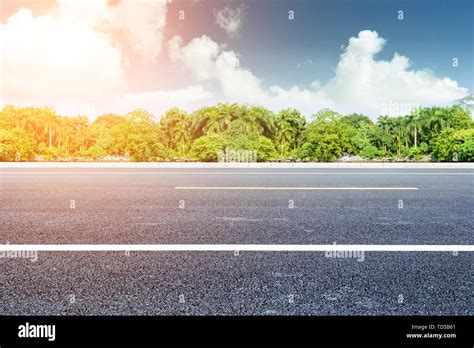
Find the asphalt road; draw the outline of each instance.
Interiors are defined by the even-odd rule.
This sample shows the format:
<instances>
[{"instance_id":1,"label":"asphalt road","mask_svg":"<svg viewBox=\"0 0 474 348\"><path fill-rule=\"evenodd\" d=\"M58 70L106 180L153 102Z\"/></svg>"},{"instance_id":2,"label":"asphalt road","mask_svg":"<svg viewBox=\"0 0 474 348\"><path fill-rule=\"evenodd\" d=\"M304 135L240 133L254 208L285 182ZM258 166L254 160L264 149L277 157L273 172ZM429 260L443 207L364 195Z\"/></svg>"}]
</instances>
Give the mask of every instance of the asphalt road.
<instances>
[{"instance_id":1,"label":"asphalt road","mask_svg":"<svg viewBox=\"0 0 474 348\"><path fill-rule=\"evenodd\" d=\"M452 170L442 169L205 169L0 169L0 244L23 244L388 244L442 244L461 245L474 244L474 171L467 169ZM265 314L343 315L348 314L474 315L473 287L474 252L367 252L342 258L330 257L324 252L231 252L227 251L121 252L104 251L88 252L38 252L36 263L27 257L0 257L0 314L15 315L202 314L248 315Z\"/></svg>"}]
</instances>

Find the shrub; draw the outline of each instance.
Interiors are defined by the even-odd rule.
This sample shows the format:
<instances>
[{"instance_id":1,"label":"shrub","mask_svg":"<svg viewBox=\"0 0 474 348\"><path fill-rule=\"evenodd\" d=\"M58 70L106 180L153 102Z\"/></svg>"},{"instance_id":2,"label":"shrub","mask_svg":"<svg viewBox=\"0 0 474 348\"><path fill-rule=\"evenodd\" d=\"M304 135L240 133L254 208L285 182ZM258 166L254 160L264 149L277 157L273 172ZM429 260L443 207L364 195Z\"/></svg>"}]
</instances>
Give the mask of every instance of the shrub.
<instances>
[{"instance_id":1,"label":"shrub","mask_svg":"<svg viewBox=\"0 0 474 348\"><path fill-rule=\"evenodd\" d=\"M229 143L227 139L223 135L219 134L211 134L200 137L194 143L192 147L192 155L196 160L208 162L213 161L217 161L218 157L220 151L224 150Z\"/></svg>"},{"instance_id":2,"label":"shrub","mask_svg":"<svg viewBox=\"0 0 474 348\"><path fill-rule=\"evenodd\" d=\"M458 146L457 150L458 158L459 161L471 162L474 161L474 137L472 137L465 141L462 145Z\"/></svg>"},{"instance_id":3,"label":"shrub","mask_svg":"<svg viewBox=\"0 0 474 348\"><path fill-rule=\"evenodd\" d=\"M372 145L368 145L370 146L367 146L358 154L365 159L373 159L377 156L378 152L378 148Z\"/></svg>"},{"instance_id":4,"label":"shrub","mask_svg":"<svg viewBox=\"0 0 474 348\"><path fill-rule=\"evenodd\" d=\"M16 128L11 130L0 129L0 161L16 161L17 153L21 161L27 161L31 160L34 156L34 143L30 136L20 129Z\"/></svg>"},{"instance_id":5,"label":"shrub","mask_svg":"<svg viewBox=\"0 0 474 348\"><path fill-rule=\"evenodd\" d=\"M474 128L455 131L454 129L450 128L442 131L435 139L433 143L433 148L432 155L435 160L440 161L450 161L456 158L456 152L458 157L457 159L464 161L467 159L461 159L459 151L463 152L462 153L462 158L469 158L470 148L470 143L469 140L474 138ZM463 145L467 142L469 142L466 146Z\"/></svg>"},{"instance_id":6,"label":"shrub","mask_svg":"<svg viewBox=\"0 0 474 348\"><path fill-rule=\"evenodd\" d=\"M258 161L267 161L271 160L275 157L276 153L274 145L272 141L268 138L264 136L259 136L257 140L255 142L254 148L257 152L257 157Z\"/></svg>"}]
</instances>

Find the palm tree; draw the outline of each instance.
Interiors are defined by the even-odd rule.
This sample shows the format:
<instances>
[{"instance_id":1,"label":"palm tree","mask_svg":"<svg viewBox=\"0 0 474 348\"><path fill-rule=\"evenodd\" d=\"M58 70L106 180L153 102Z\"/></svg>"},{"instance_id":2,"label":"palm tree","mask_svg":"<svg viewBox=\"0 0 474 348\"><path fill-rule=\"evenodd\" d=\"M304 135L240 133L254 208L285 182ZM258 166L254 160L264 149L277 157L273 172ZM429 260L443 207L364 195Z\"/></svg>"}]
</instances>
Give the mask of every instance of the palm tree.
<instances>
[{"instance_id":1,"label":"palm tree","mask_svg":"<svg viewBox=\"0 0 474 348\"><path fill-rule=\"evenodd\" d=\"M212 129L214 128L209 129L207 126L211 119L215 118L218 112L217 107L213 106L214 107L204 107L197 110L193 113L192 122L192 127L191 125L192 130L191 135L192 139L196 139L208 133L209 132L218 131L218 129ZM217 125L215 122L213 126Z\"/></svg>"},{"instance_id":2,"label":"palm tree","mask_svg":"<svg viewBox=\"0 0 474 348\"><path fill-rule=\"evenodd\" d=\"M87 143L90 139L89 140L86 133L86 129L87 129L89 124L86 116L78 116L73 119L73 126L74 138L76 141L76 150L78 146L80 152L82 152L83 148L83 147L88 145Z\"/></svg>"},{"instance_id":3,"label":"palm tree","mask_svg":"<svg viewBox=\"0 0 474 348\"><path fill-rule=\"evenodd\" d=\"M40 131L42 126L40 117L39 117L37 109L33 108L26 108L23 112L19 110L22 116L18 118L18 124L26 133L30 134L34 137L36 147L39 143L39 139L38 134Z\"/></svg>"},{"instance_id":4,"label":"palm tree","mask_svg":"<svg viewBox=\"0 0 474 348\"><path fill-rule=\"evenodd\" d=\"M66 156L69 156L69 149L72 137L75 130L74 128L75 124L74 119L69 117L64 117L60 119L60 132L62 136L63 142L65 148ZM59 143L59 150L61 145Z\"/></svg>"},{"instance_id":5,"label":"palm tree","mask_svg":"<svg viewBox=\"0 0 474 348\"><path fill-rule=\"evenodd\" d=\"M237 104L229 105L223 103L217 104L216 110L217 112L212 113L207 120L206 127L208 132L221 132L227 130L230 126L232 121L239 118L239 112Z\"/></svg>"},{"instance_id":6,"label":"palm tree","mask_svg":"<svg viewBox=\"0 0 474 348\"><path fill-rule=\"evenodd\" d=\"M289 108L281 111L280 112L281 117L285 118L286 121L294 131L293 132L293 136L291 140L291 149L299 149L303 134L304 130L306 126L306 121L299 111L293 108Z\"/></svg>"},{"instance_id":7,"label":"palm tree","mask_svg":"<svg viewBox=\"0 0 474 348\"><path fill-rule=\"evenodd\" d=\"M261 127L262 127L269 132L268 120L262 115L256 116L249 108L235 104L230 105L221 103L214 107L202 108L196 111L193 116L192 134L192 138L195 139L203 135L210 133L218 133L227 131L233 127L243 127L243 130L248 134L256 132Z\"/></svg>"},{"instance_id":8,"label":"palm tree","mask_svg":"<svg viewBox=\"0 0 474 348\"><path fill-rule=\"evenodd\" d=\"M280 147L280 154L283 158L284 154L285 143L289 143L294 135L294 130L289 123L286 118L282 117L281 118L281 114L280 117L277 117L275 123L277 140L279 141Z\"/></svg>"},{"instance_id":9,"label":"palm tree","mask_svg":"<svg viewBox=\"0 0 474 348\"><path fill-rule=\"evenodd\" d=\"M408 148L409 146L408 141L409 143L409 139L411 132L411 117L409 116L403 116L405 117L401 117L401 123L403 135L405 139L405 148Z\"/></svg>"},{"instance_id":10,"label":"palm tree","mask_svg":"<svg viewBox=\"0 0 474 348\"><path fill-rule=\"evenodd\" d=\"M185 154L185 147L186 143L190 137L190 127L191 123L189 118L185 113L180 114L179 118L175 124L172 130L173 137L173 141L176 148L178 142L180 145L182 158Z\"/></svg>"},{"instance_id":11,"label":"palm tree","mask_svg":"<svg viewBox=\"0 0 474 348\"><path fill-rule=\"evenodd\" d=\"M160 126L161 135L165 138L164 141L166 146L171 149L175 148L176 143L175 134L175 129L187 116L185 112L177 108L174 108L167 111L164 116L161 117L159 122Z\"/></svg>"},{"instance_id":12,"label":"palm tree","mask_svg":"<svg viewBox=\"0 0 474 348\"><path fill-rule=\"evenodd\" d=\"M252 120L252 122L256 124L259 129L261 134L271 139L273 139L275 135L275 130L274 125L272 121L274 115L269 110L262 107L251 107L248 111Z\"/></svg>"},{"instance_id":13,"label":"palm tree","mask_svg":"<svg viewBox=\"0 0 474 348\"><path fill-rule=\"evenodd\" d=\"M387 150L387 139L390 139L393 129L393 119L388 116L384 115L386 116L380 116L377 122L377 124L382 130L384 135L383 140L384 154L386 154Z\"/></svg>"},{"instance_id":14,"label":"palm tree","mask_svg":"<svg viewBox=\"0 0 474 348\"><path fill-rule=\"evenodd\" d=\"M400 156L401 154L401 144L403 136L405 132L405 128L403 119L399 117L393 119L394 123L393 122L394 127L393 128L394 134L394 138L397 144L397 155Z\"/></svg>"},{"instance_id":15,"label":"palm tree","mask_svg":"<svg viewBox=\"0 0 474 348\"><path fill-rule=\"evenodd\" d=\"M53 146L53 139L57 132L59 127L58 117L53 110L46 108L40 109L40 114L42 119L42 123L43 135L47 140L48 146L51 150Z\"/></svg>"},{"instance_id":16,"label":"palm tree","mask_svg":"<svg viewBox=\"0 0 474 348\"><path fill-rule=\"evenodd\" d=\"M413 138L414 146L416 150L418 143L418 133L421 133L422 127L422 121L419 108L418 110L413 111L411 115L409 117L408 115L409 121L409 130Z\"/></svg>"},{"instance_id":17,"label":"palm tree","mask_svg":"<svg viewBox=\"0 0 474 348\"><path fill-rule=\"evenodd\" d=\"M181 145L181 154L183 158L185 154L185 146L186 142L189 137L189 127L184 124L185 123L180 123L179 125L178 123L174 130L175 137L175 141L180 143Z\"/></svg>"},{"instance_id":18,"label":"palm tree","mask_svg":"<svg viewBox=\"0 0 474 348\"><path fill-rule=\"evenodd\" d=\"M238 121L242 126L245 133L249 135L250 134L260 133L261 129L260 125L257 121L257 115L249 108L245 106L241 106L235 113L235 117L232 121Z\"/></svg>"},{"instance_id":19,"label":"palm tree","mask_svg":"<svg viewBox=\"0 0 474 348\"><path fill-rule=\"evenodd\" d=\"M429 115L427 119L427 125L430 130L434 132L437 132L441 130L445 127L447 122L445 108L430 108L429 111Z\"/></svg>"}]
</instances>

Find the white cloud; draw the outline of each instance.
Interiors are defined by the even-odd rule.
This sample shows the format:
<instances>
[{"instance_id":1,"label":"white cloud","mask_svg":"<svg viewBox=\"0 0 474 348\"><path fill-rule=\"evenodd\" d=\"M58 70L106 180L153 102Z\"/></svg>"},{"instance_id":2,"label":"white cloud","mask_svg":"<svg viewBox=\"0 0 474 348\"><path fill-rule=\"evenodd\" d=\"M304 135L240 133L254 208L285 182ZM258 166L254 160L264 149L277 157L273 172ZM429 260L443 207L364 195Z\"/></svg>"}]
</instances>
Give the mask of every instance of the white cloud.
<instances>
[{"instance_id":1,"label":"white cloud","mask_svg":"<svg viewBox=\"0 0 474 348\"><path fill-rule=\"evenodd\" d=\"M199 82L216 82L217 86L217 94L226 99L232 100L232 102L257 102L265 95L260 80L249 71L241 67L239 59L235 52L222 50L219 45L208 37L204 35L190 41L187 45L183 46L181 37L175 37L169 41L169 53L172 60L190 71L193 77Z\"/></svg>"},{"instance_id":2,"label":"white cloud","mask_svg":"<svg viewBox=\"0 0 474 348\"><path fill-rule=\"evenodd\" d=\"M2 97L8 100L18 101L25 100L47 104L54 103L63 98L89 101L101 95L105 98L114 94L123 87L124 72L121 66L121 53L111 45L110 40L105 34L100 34L93 30L87 21L78 21L71 17L72 12L61 12L65 8L61 8L53 15L34 18L30 10L22 9L8 19L6 24L0 26L0 38L2 45Z\"/></svg>"},{"instance_id":3,"label":"white cloud","mask_svg":"<svg viewBox=\"0 0 474 348\"><path fill-rule=\"evenodd\" d=\"M248 70L240 66L238 55L234 52L225 50L207 36L195 38L185 46L179 36L169 41L169 53L175 63L181 64L190 71L196 81L208 83L209 88L213 88L213 93L219 101L237 102L262 105L275 111L288 107L296 107L308 116L323 108L331 108L342 113L364 113L375 118L382 114L396 115L405 114L418 106L445 105L468 94L468 90L459 86L456 82L448 78L438 78L428 71L409 71L410 65L409 59L396 53L390 61L375 60L374 56L382 50L385 42L376 31L360 31L358 37L350 37L348 46L341 55L334 77L323 86L317 79L313 82L310 89L296 86L286 89L276 85L266 89L262 86L262 81Z\"/></svg>"},{"instance_id":4,"label":"white cloud","mask_svg":"<svg viewBox=\"0 0 474 348\"><path fill-rule=\"evenodd\" d=\"M110 7L106 0L88 1L60 0L57 7L45 15L34 17L29 9L21 9L10 17L5 24L0 25L1 65L1 77L0 104L31 105L45 105L66 111L64 105L94 105L99 108L127 91L126 71L123 64L124 52L137 56L144 60L155 60L161 49L161 35L160 28L164 28L164 20L166 12L166 3L162 1L150 0L133 1L133 12L131 0L123 0L116 5ZM73 106L71 113L82 108Z\"/></svg>"},{"instance_id":5,"label":"white cloud","mask_svg":"<svg viewBox=\"0 0 474 348\"><path fill-rule=\"evenodd\" d=\"M268 90L263 87L261 80L248 70L241 67L238 56L235 52L223 50L218 44L208 37L204 35L190 41L187 45L183 45L181 37L174 37L169 42L169 54L175 64L179 64L188 70L196 82L205 83L207 89L213 91L214 102L244 103L265 106L275 111L290 106L298 107L303 112L311 113L315 111L314 106L329 107L332 103L317 91L302 89L296 86L288 90L282 88L278 86L273 86Z\"/></svg>"},{"instance_id":6,"label":"white cloud","mask_svg":"<svg viewBox=\"0 0 474 348\"><path fill-rule=\"evenodd\" d=\"M163 31L166 23L166 8L167 0L122 0L115 5L107 7L101 22L98 27L103 31L114 34L123 51L131 50L133 54L135 54L150 62L155 62L158 58L161 52Z\"/></svg>"},{"instance_id":7,"label":"white cloud","mask_svg":"<svg viewBox=\"0 0 474 348\"><path fill-rule=\"evenodd\" d=\"M218 11L214 10L215 19L218 26L225 30L227 35L230 37L234 37L238 36L243 23L244 7L232 8L227 6L222 9Z\"/></svg>"},{"instance_id":8,"label":"white cloud","mask_svg":"<svg viewBox=\"0 0 474 348\"><path fill-rule=\"evenodd\" d=\"M428 71L416 71L410 70L410 62L408 58L395 53L392 59L388 61L374 59L375 55L383 50L385 40L374 31L365 30L360 32L358 36L350 38L348 46L341 56L334 78L322 87L322 91L335 102L339 111L344 112L362 112L373 116L377 116L384 111L391 115L395 115L406 112L406 106L411 107L430 105L445 105L468 94L468 90L459 86L456 81L446 78L438 78Z\"/></svg>"}]
</instances>

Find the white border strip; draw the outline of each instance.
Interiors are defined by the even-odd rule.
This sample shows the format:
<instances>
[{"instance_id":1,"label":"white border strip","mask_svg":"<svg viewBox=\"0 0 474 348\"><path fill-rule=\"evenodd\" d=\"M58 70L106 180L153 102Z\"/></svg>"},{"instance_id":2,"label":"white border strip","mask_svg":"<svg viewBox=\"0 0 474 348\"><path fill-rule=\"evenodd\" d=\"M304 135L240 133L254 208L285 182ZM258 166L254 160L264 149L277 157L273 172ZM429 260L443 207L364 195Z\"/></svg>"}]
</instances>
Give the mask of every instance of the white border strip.
<instances>
[{"instance_id":1,"label":"white border strip","mask_svg":"<svg viewBox=\"0 0 474 348\"><path fill-rule=\"evenodd\" d=\"M299 244L192 244L23 244L0 244L0 251L301 251L406 251L412 252L419 251L424 252L429 251L433 252L446 251L450 252L455 251L459 252L466 251L470 252L474 251L474 245L371 245L364 244L360 245L344 244L338 245L334 244L328 245L324 244L320 245L308 244L309 245Z\"/></svg>"},{"instance_id":2,"label":"white border strip","mask_svg":"<svg viewBox=\"0 0 474 348\"><path fill-rule=\"evenodd\" d=\"M449 169L474 169L474 163L461 162L443 163L389 162L348 163L343 162L321 163L280 163L276 162L230 163L219 162L215 163L193 162L0 162L0 168L190 168L260 168L264 169L269 168L404 168Z\"/></svg>"}]
</instances>

